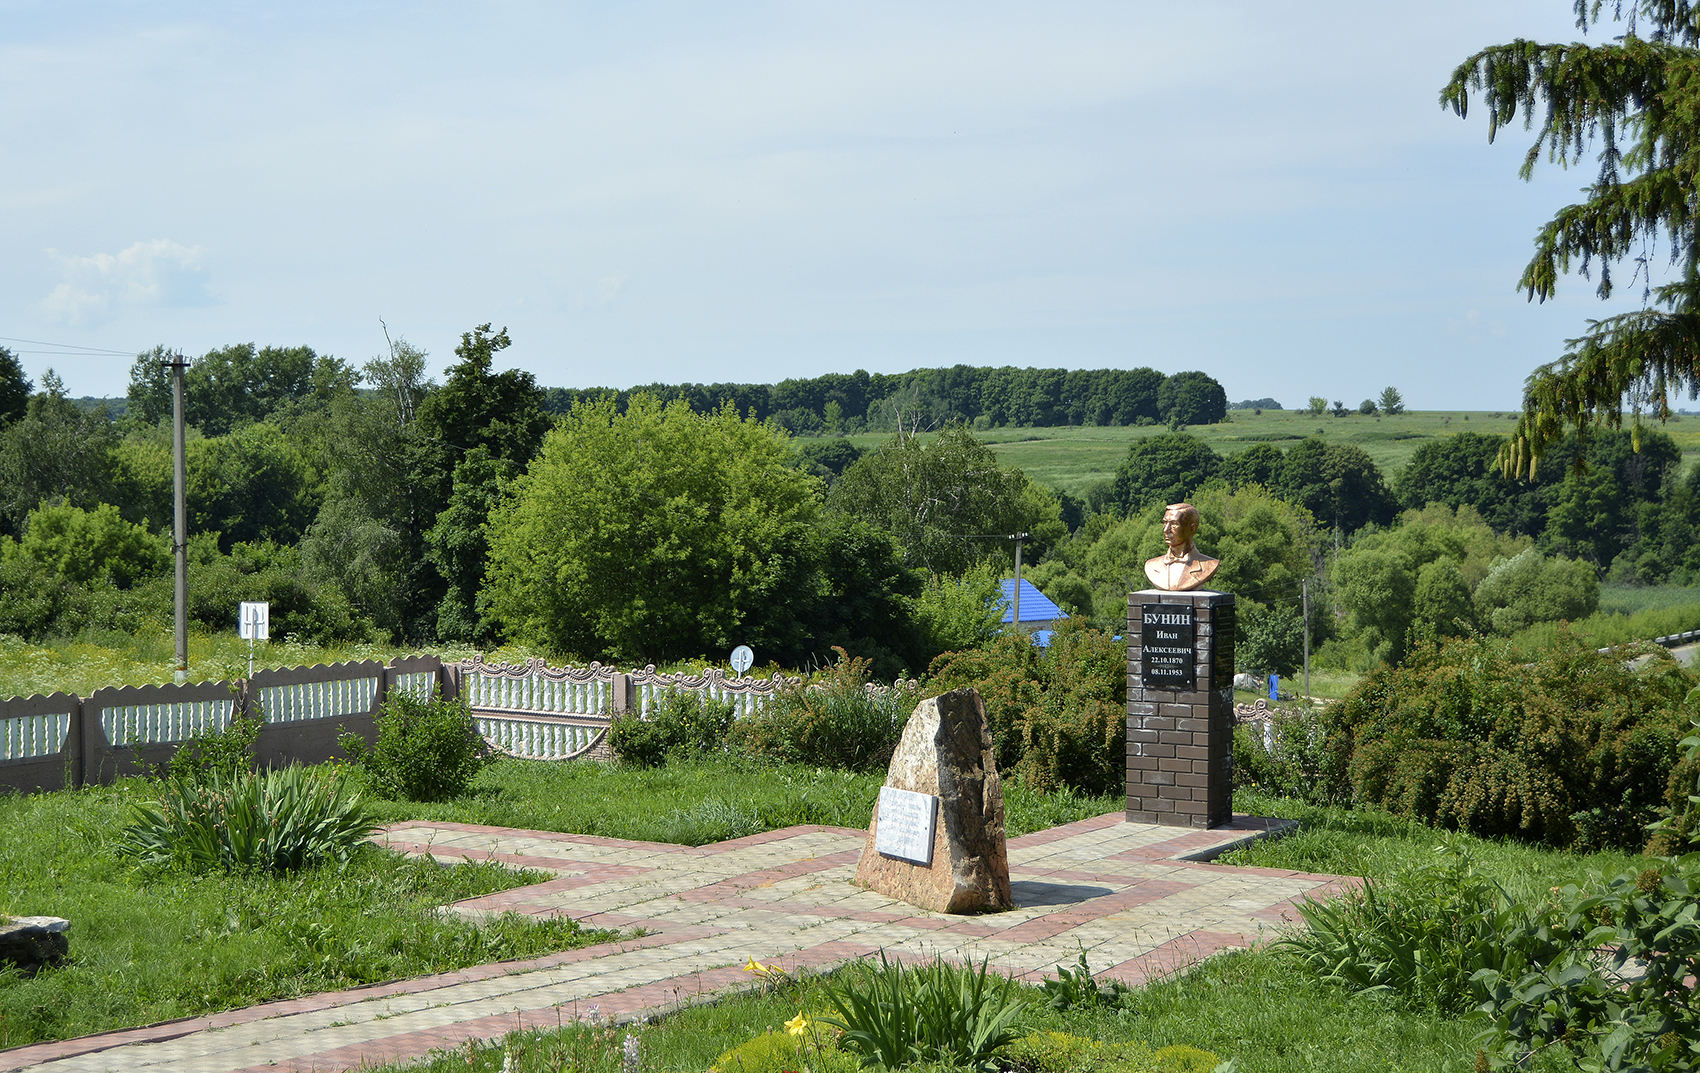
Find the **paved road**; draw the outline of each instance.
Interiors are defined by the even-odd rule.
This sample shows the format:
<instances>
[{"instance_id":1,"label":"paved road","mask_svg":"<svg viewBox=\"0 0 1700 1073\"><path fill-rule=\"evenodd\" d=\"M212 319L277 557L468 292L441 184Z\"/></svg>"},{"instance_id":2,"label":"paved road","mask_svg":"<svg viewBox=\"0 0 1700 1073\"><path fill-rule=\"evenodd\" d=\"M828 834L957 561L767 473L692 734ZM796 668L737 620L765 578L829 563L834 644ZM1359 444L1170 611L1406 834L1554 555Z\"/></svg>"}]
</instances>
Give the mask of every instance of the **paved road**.
<instances>
[{"instance_id":1,"label":"paved road","mask_svg":"<svg viewBox=\"0 0 1700 1073\"><path fill-rule=\"evenodd\" d=\"M1285 871L1217 866L1204 861L1283 822L1239 817L1231 827L1205 832L1124 822L1119 812L1010 840L1009 853L1017 910L969 918L930 913L856 887L851 882L866 832L838 828L797 827L699 848L446 823L405 823L389 828L380 840L403 852L499 861L554 873L551 881L456 904L455 911L473 915L506 911L569 915L591 926L648 930L644 937L561 954L286 1001L158 1026L0 1051L0 1069L61 1073L161 1069L187 1073L342 1070L425 1054L523 1027L551 1027L598 1008L601 1017L634 1018L706 995L752 986L742 967L751 958L789 968L820 967L884 951L907 959L985 957L1005 972L1035 979L1086 952L1091 966L1133 984L1168 973L1215 952L1246 945L1277 927L1301 895L1320 896L1353 880Z\"/></svg>"}]
</instances>

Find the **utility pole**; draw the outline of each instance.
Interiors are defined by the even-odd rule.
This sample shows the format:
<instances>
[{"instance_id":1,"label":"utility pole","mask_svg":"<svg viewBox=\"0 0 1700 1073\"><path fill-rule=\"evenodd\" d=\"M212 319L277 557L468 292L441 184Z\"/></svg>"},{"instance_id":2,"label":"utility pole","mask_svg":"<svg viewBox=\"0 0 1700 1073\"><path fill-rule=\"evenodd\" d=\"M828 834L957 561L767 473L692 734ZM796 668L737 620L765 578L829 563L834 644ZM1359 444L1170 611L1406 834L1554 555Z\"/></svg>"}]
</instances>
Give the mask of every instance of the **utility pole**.
<instances>
[{"instance_id":1,"label":"utility pole","mask_svg":"<svg viewBox=\"0 0 1700 1073\"><path fill-rule=\"evenodd\" d=\"M1309 601L1308 590L1308 576L1302 580L1303 623L1304 635L1304 657L1303 661L1304 677L1304 692L1308 703L1310 696L1309 665L1310 645Z\"/></svg>"},{"instance_id":2,"label":"utility pole","mask_svg":"<svg viewBox=\"0 0 1700 1073\"><path fill-rule=\"evenodd\" d=\"M173 398L174 514L173 549L175 560L175 683L186 684L188 674L186 605L187 597L186 524L186 463L184 407L184 371L188 365L179 351L162 364L171 369Z\"/></svg>"},{"instance_id":3,"label":"utility pole","mask_svg":"<svg viewBox=\"0 0 1700 1073\"><path fill-rule=\"evenodd\" d=\"M1013 596L1012 623L1016 629L1021 629L1020 610L1021 588L1022 542L1030 536L1027 532L1020 532L1010 535L1015 544L1015 580Z\"/></svg>"}]
</instances>

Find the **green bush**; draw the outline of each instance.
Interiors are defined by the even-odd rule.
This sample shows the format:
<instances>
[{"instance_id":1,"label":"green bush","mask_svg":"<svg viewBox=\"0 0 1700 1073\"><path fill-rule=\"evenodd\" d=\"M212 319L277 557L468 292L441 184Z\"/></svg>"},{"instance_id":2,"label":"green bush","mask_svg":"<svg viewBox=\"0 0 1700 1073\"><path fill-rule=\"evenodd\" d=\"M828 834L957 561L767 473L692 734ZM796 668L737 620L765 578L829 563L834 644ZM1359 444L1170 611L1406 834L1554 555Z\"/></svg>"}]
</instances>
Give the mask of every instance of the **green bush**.
<instances>
[{"instance_id":1,"label":"green bush","mask_svg":"<svg viewBox=\"0 0 1700 1073\"><path fill-rule=\"evenodd\" d=\"M921 696L919 688L902 682L885 689L869 682L870 659L852 658L839 646L837 663L801 684L781 690L762 711L734 723L730 739L736 750L780 762L857 771L883 770L887 766L908 719Z\"/></svg>"},{"instance_id":2,"label":"green bush","mask_svg":"<svg viewBox=\"0 0 1700 1073\"><path fill-rule=\"evenodd\" d=\"M445 801L464 793L471 781L490 758L488 745L480 734L464 700L448 701L434 694L424 701L398 689L389 692L377 721L377 742L369 746L361 736L347 732L339 736L339 744L352 760L366 772L376 790L393 799L428 802Z\"/></svg>"},{"instance_id":3,"label":"green bush","mask_svg":"<svg viewBox=\"0 0 1700 1073\"><path fill-rule=\"evenodd\" d=\"M1586 562L1559 557L1547 558L1531 547L1512 557L1496 561L1487 575L1476 588L1473 597L1478 616L1501 634L1511 634L1533 623L1580 619L1592 614L1599 605L1599 582L1594 568Z\"/></svg>"},{"instance_id":4,"label":"green bush","mask_svg":"<svg viewBox=\"0 0 1700 1073\"><path fill-rule=\"evenodd\" d=\"M815 1073L852 1073L860 1067L856 1057L839 1049L834 1031L820 1029L806 1017L799 1033L771 1031L760 1035L723 1053L712 1067L720 1073L792 1073L805 1069Z\"/></svg>"},{"instance_id":5,"label":"green bush","mask_svg":"<svg viewBox=\"0 0 1700 1073\"><path fill-rule=\"evenodd\" d=\"M376 827L365 805L332 770L293 766L279 771L212 770L199 782L171 780L160 801L134 803L132 821L122 830L117 843L118 852L146 863L179 865L193 871L232 871L291 872L328 860L346 860Z\"/></svg>"},{"instance_id":6,"label":"green bush","mask_svg":"<svg viewBox=\"0 0 1700 1073\"><path fill-rule=\"evenodd\" d=\"M1049 648L1036 648L1024 633L1010 632L985 648L942 655L933 663L927 688L929 695L964 687L976 688L984 701L1000 771L1020 777L1030 788L1041 791L1067 786L1089 794L1115 793L1125 786L1126 644L1071 617L1054 630Z\"/></svg>"},{"instance_id":7,"label":"green bush","mask_svg":"<svg viewBox=\"0 0 1700 1073\"><path fill-rule=\"evenodd\" d=\"M1185 1045L1171 1045L1155 1050L1137 1041L1109 1042L1056 1031L1032 1033L1015 1041L1006 1049L1005 1055L1015 1068L1043 1073L1210 1073L1220 1067L1221 1060L1213 1053Z\"/></svg>"},{"instance_id":8,"label":"green bush","mask_svg":"<svg viewBox=\"0 0 1700 1073\"><path fill-rule=\"evenodd\" d=\"M196 785L204 785L212 774L254 770L255 763L255 745L264 723L238 712L224 729L204 733L183 743L158 775L168 780Z\"/></svg>"},{"instance_id":9,"label":"green bush","mask_svg":"<svg viewBox=\"0 0 1700 1073\"><path fill-rule=\"evenodd\" d=\"M661 767L672 756L699 755L721 749L735 714L732 702L706 699L694 691L668 690L660 694L651 712L646 717L631 712L612 720L609 731L609 743L619 761L645 767Z\"/></svg>"},{"instance_id":10,"label":"green bush","mask_svg":"<svg viewBox=\"0 0 1700 1073\"><path fill-rule=\"evenodd\" d=\"M1267 742L1262 727L1254 725L1235 726L1233 743L1235 784L1278 796L1297 798L1312 804L1328 804L1335 799L1330 793L1341 785L1340 773L1336 768L1336 754L1330 750L1324 716L1319 710L1308 708L1271 708L1269 714L1271 733Z\"/></svg>"},{"instance_id":11,"label":"green bush","mask_svg":"<svg viewBox=\"0 0 1700 1073\"><path fill-rule=\"evenodd\" d=\"M1378 668L1329 713L1325 775L1331 782L1321 792L1486 837L1512 837L1562 847L1609 845L1637 848L1645 841L1645 826L1666 812L1665 791L1687 719L1684 698L1698 680L1661 650L1615 649L1602 655L1561 630L1553 646L1532 663L1523 662L1505 641L1469 638L1421 646L1401 666ZM1638 668L1630 661L1639 654L1651 658Z\"/></svg>"},{"instance_id":12,"label":"green bush","mask_svg":"<svg viewBox=\"0 0 1700 1073\"><path fill-rule=\"evenodd\" d=\"M1018 1037L1017 1025L1028 1004L1020 987L1004 976L989 973L987 962L959 967L938 961L909 968L887 959L882 950L879 966L852 967L837 974L826 989L826 997L834 1012L819 1019L843 1030L840 1046L861 1056L862 1063L893 1071L918 1062L940 1062L954 1069L991 1069L995 1053Z\"/></svg>"}]
</instances>

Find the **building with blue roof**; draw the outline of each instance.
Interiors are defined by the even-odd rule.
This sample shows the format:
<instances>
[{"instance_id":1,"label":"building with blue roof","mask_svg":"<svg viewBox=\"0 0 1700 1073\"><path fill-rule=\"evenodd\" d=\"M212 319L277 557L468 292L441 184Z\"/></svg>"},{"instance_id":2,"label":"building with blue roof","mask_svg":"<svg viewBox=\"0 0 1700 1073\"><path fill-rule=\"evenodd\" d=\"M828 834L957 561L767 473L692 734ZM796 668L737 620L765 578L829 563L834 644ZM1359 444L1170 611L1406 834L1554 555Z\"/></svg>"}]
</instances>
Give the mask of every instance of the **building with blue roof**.
<instances>
[{"instance_id":1,"label":"building with blue roof","mask_svg":"<svg viewBox=\"0 0 1700 1073\"><path fill-rule=\"evenodd\" d=\"M1068 615L1031 583L1023 579L1020 583L1020 625L1034 635L1034 643L1042 647L1049 645L1052 628ZM1001 591L1002 623L1014 624L1014 596L1016 583L1014 579L1005 579L1000 582Z\"/></svg>"}]
</instances>

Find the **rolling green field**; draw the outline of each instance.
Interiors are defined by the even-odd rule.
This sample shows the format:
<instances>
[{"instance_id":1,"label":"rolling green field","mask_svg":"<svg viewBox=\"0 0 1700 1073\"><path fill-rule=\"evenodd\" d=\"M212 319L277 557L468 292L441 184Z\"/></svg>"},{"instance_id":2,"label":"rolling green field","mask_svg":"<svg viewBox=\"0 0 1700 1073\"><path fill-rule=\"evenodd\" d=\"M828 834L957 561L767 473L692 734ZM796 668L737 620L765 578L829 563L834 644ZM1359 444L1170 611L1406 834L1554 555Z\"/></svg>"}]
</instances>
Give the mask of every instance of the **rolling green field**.
<instances>
[{"instance_id":1,"label":"rolling green field","mask_svg":"<svg viewBox=\"0 0 1700 1073\"><path fill-rule=\"evenodd\" d=\"M1327 414L1316 418L1301 411L1231 411L1227 423L1187 427L1186 432L1203 440L1222 456L1234 455L1257 443L1267 442L1286 447L1314 434L1362 448L1391 480L1423 442L1467 431L1507 435L1515 428L1517 412L1412 411L1393 417L1365 417L1354 413L1340 419ZM975 436L991 446L1002 464L1017 466L1043 484L1077 495L1094 482L1111 478L1134 440L1168 432L1166 425L1145 426L1084 426L976 431ZM1678 416L1659 428L1678 442L1686 466L1700 456L1700 418ZM851 436L851 440L865 450L886 442L888 433Z\"/></svg>"}]
</instances>

